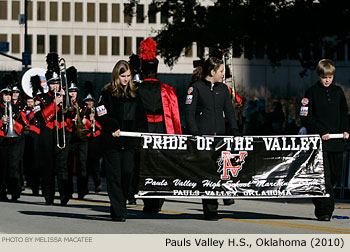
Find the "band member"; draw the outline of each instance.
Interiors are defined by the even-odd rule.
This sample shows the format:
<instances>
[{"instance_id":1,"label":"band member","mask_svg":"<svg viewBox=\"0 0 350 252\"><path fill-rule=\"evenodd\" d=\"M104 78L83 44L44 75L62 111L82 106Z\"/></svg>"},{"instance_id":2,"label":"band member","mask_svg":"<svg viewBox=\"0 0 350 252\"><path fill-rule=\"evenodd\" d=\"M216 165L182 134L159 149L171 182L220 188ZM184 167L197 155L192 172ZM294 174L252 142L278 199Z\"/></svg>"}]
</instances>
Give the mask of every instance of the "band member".
<instances>
[{"instance_id":1,"label":"band member","mask_svg":"<svg viewBox=\"0 0 350 252\"><path fill-rule=\"evenodd\" d=\"M70 142L68 160L69 181L72 194L73 192L73 175L76 174L77 180L77 185L78 199L82 200L88 193L88 181L86 165L87 160L88 144L88 136L89 130L84 126L87 122L86 118L82 116L82 110L79 105L78 98L79 89L78 87L77 72L76 68L74 66L67 68L67 79L69 87L68 89L71 107L71 108L75 113L75 118L73 119L72 130L72 137Z\"/></svg>"},{"instance_id":2,"label":"band member","mask_svg":"<svg viewBox=\"0 0 350 252\"><path fill-rule=\"evenodd\" d=\"M232 101L226 85L222 82L224 74L224 65L222 60L214 57L210 57L204 62L203 66L198 66L195 72L196 74L194 83L188 89L186 100L186 115L188 130L193 135L200 135L204 134L213 135L223 135L227 132L226 128L225 117L228 122L228 134L233 135L240 135L235 117ZM202 199L204 216L208 220L218 220L218 201L215 199Z\"/></svg>"},{"instance_id":3,"label":"band member","mask_svg":"<svg viewBox=\"0 0 350 252\"><path fill-rule=\"evenodd\" d=\"M40 123L37 118L33 117L29 121L29 116L34 113L34 98L26 95L24 98L25 101L25 105L22 111L26 116L28 118L29 124L25 126L23 133L25 139L23 161L23 169L27 184L28 187L30 187L34 196L39 196L40 178L39 162L40 154L39 145L40 127ZM40 86L40 76L36 75L31 77L30 81L32 86Z\"/></svg>"},{"instance_id":4,"label":"band member","mask_svg":"<svg viewBox=\"0 0 350 252\"><path fill-rule=\"evenodd\" d=\"M87 119L86 127L90 129L90 133L87 135L89 140L88 141L88 148L87 163L86 167L87 167L88 176L92 176L94 184L95 189L95 193L99 193L102 189L101 180L101 176L100 161L102 157L101 138L101 132L102 128L99 122L96 121L96 113L94 93L93 87L91 81L85 81L85 87L86 95L83 101L85 104L83 110L83 117Z\"/></svg>"},{"instance_id":5,"label":"band member","mask_svg":"<svg viewBox=\"0 0 350 252\"><path fill-rule=\"evenodd\" d=\"M2 127L0 135L4 137L2 141L1 161L5 165L2 165L1 187L0 190L1 198L6 199L6 187L7 189L7 193L11 194L11 200L16 201L20 196L21 191L20 176L20 159L17 157L21 147L20 142L20 137L22 133L24 124L28 124L28 122L21 112L16 106L12 106L11 99L12 98L11 87L9 87L2 90L2 102L0 105L1 110L0 114L2 115L1 120ZM4 80L5 84L13 86L14 82L12 75L5 75Z\"/></svg>"},{"instance_id":6,"label":"band member","mask_svg":"<svg viewBox=\"0 0 350 252\"><path fill-rule=\"evenodd\" d=\"M155 41L150 38L148 38L140 43L140 65L143 81L138 86L138 88L143 105L147 115L148 127L148 132L155 133L182 134L178 104L178 100L176 94L176 89L169 85L161 82L157 79L158 61L156 57L157 45ZM158 213L161 209L165 199L144 199L144 205L143 212Z\"/></svg>"},{"instance_id":7,"label":"band member","mask_svg":"<svg viewBox=\"0 0 350 252\"><path fill-rule=\"evenodd\" d=\"M102 124L102 139L104 148L103 153L103 158L105 162L106 168L107 187L108 193L111 203L111 216L113 221L117 221L124 222L127 217L126 201L128 196L131 179L133 174L134 164L134 158L135 148L137 148L139 143L137 138L123 137L119 136L121 131L136 131L143 130L146 125L146 116L143 109L142 104L132 80L131 69L127 61L122 60L117 62L112 72L112 81L103 88L98 106L96 109L98 122Z\"/></svg>"},{"instance_id":8,"label":"band member","mask_svg":"<svg viewBox=\"0 0 350 252\"><path fill-rule=\"evenodd\" d=\"M62 104L66 104L64 99L65 95L65 91L61 87L60 69L58 61L58 55L55 53L49 53L46 59L48 66L45 76L49 87L49 92L37 94L35 98L34 116L41 122L41 129L39 141L40 151L41 155L46 158L40 159L40 168L42 176L42 194L45 199L46 206L54 204L55 188L55 175L57 175L58 185L61 205L66 205L71 197L71 193L69 189L67 164L68 152L68 147L71 135L70 130L67 126L71 123L71 119L75 116L74 112L67 111L67 107Z\"/></svg>"}]
</instances>

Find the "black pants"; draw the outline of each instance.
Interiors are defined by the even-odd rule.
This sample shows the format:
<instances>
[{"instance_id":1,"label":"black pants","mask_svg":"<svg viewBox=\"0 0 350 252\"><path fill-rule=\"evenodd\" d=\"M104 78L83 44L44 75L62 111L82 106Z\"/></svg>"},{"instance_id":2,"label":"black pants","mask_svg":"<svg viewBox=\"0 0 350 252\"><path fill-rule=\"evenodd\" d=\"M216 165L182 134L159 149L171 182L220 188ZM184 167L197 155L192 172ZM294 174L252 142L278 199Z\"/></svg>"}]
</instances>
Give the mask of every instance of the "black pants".
<instances>
[{"instance_id":1,"label":"black pants","mask_svg":"<svg viewBox=\"0 0 350 252\"><path fill-rule=\"evenodd\" d=\"M89 137L88 143L87 164L87 170L88 176L92 176L94 184L96 190L97 187L101 185L101 177L100 160L102 156L102 154L101 137L99 136L95 137Z\"/></svg>"},{"instance_id":2,"label":"black pants","mask_svg":"<svg viewBox=\"0 0 350 252\"><path fill-rule=\"evenodd\" d=\"M106 149L103 153L103 158L105 162L107 183L107 189L111 204L111 208L110 210L112 218L126 218L127 215L126 202L129 190L131 178L133 172L134 166L134 150L128 150Z\"/></svg>"},{"instance_id":3,"label":"black pants","mask_svg":"<svg viewBox=\"0 0 350 252\"><path fill-rule=\"evenodd\" d=\"M78 139L74 137L76 141L71 143L69 147L68 162L69 184L71 195L74 191L73 184L73 175L74 161L76 170L75 173L77 177L77 186L78 198L82 197L88 193L88 180L86 164L87 164L88 144L88 140L87 136L82 136Z\"/></svg>"},{"instance_id":4,"label":"black pants","mask_svg":"<svg viewBox=\"0 0 350 252\"><path fill-rule=\"evenodd\" d=\"M3 138L2 142L1 155L0 190L1 196L6 196L6 188L8 193L12 195L12 197L19 198L21 192L20 177L20 160L18 154L20 151L20 145L21 137L14 138Z\"/></svg>"},{"instance_id":5,"label":"black pants","mask_svg":"<svg viewBox=\"0 0 350 252\"><path fill-rule=\"evenodd\" d=\"M62 149L57 147L56 132L55 128L50 130L47 126L42 128L39 141L40 145L40 170L42 178L42 194L46 201L53 201L55 194L55 176L57 176L57 180L60 197L69 197L70 193L68 181L68 172L67 165L69 142L72 134L65 130L65 137L66 147Z\"/></svg>"},{"instance_id":6,"label":"black pants","mask_svg":"<svg viewBox=\"0 0 350 252\"><path fill-rule=\"evenodd\" d=\"M39 143L39 139L40 135L32 131L31 131L24 135L25 139L24 153L23 158L23 169L26 180L28 185L34 190L38 190L40 185L40 179L39 160L40 156Z\"/></svg>"},{"instance_id":7,"label":"black pants","mask_svg":"<svg viewBox=\"0 0 350 252\"><path fill-rule=\"evenodd\" d=\"M337 181L341 175L342 168L343 152L331 152L323 151L324 168L326 193L327 193L331 196L327 198L316 198L312 200L315 206L315 216L318 218L324 215L327 215L331 217L334 210L334 192L333 188Z\"/></svg>"}]
</instances>

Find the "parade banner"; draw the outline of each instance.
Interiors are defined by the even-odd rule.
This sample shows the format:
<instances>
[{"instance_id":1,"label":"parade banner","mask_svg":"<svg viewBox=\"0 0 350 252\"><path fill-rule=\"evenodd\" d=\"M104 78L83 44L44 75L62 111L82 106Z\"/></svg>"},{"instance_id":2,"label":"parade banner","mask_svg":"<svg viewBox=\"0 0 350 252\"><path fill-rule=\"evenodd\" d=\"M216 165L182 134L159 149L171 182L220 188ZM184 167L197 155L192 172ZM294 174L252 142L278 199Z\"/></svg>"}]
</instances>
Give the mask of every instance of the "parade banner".
<instances>
[{"instance_id":1,"label":"parade banner","mask_svg":"<svg viewBox=\"0 0 350 252\"><path fill-rule=\"evenodd\" d=\"M319 135L287 136L256 136L233 137L166 135L152 135L141 135L142 141L140 155L140 170L138 198L276 198L315 197L326 197L322 150L322 143Z\"/></svg>"}]
</instances>

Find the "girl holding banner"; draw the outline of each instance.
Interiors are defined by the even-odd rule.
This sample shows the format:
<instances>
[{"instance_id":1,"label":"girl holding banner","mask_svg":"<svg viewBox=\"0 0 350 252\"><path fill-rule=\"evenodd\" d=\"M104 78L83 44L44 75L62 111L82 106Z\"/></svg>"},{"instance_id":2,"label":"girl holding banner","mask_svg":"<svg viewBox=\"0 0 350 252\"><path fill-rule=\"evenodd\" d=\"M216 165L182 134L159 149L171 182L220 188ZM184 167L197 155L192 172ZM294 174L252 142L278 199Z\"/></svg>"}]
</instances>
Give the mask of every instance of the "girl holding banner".
<instances>
[{"instance_id":1,"label":"girl holding banner","mask_svg":"<svg viewBox=\"0 0 350 252\"><path fill-rule=\"evenodd\" d=\"M131 69L127 61L121 60L116 63L112 73L112 82L106 85L103 89L96 109L97 119L102 127L102 132L101 139L104 144L103 157L106 167L107 189L111 204L110 212L113 221L125 222L127 215L126 202L133 173L134 167L134 155L138 142L138 138L126 137L120 137L120 131L143 131L147 128L145 115L142 104L135 86L132 81Z\"/></svg>"},{"instance_id":2,"label":"girl holding banner","mask_svg":"<svg viewBox=\"0 0 350 252\"><path fill-rule=\"evenodd\" d=\"M195 69L193 79L196 81L189 87L186 99L186 116L188 129L191 134L196 135L225 135L225 117L228 122L229 135L240 135L235 117L234 110L229 91L226 85L222 82L224 74L224 66L223 61L215 57L210 57L204 62L203 66L200 66ZM202 199L205 219L210 220L218 220L218 201L215 199Z\"/></svg>"}]
</instances>

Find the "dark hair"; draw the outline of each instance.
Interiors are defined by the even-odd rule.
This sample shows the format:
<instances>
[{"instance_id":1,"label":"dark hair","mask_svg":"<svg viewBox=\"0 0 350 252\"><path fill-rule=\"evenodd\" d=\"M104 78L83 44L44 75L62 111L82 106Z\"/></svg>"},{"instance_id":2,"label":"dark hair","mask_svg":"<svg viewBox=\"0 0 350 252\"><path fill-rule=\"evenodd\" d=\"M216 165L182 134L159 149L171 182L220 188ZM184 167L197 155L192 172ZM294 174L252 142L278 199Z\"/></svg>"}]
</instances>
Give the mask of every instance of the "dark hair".
<instances>
[{"instance_id":1,"label":"dark hair","mask_svg":"<svg viewBox=\"0 0 350 252\"><path fill-rule=\"evenodd\" d=\"M195 68L192 74L192 82L194 82L204 78L210 75L212 70L217 71L219 68L223 63L223 61L215 57L209 57L203 64L202 66L197 66L199 67Z\"/></svg>"}]
</instances>

